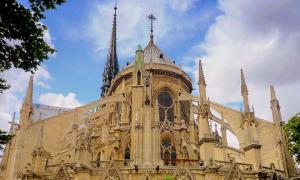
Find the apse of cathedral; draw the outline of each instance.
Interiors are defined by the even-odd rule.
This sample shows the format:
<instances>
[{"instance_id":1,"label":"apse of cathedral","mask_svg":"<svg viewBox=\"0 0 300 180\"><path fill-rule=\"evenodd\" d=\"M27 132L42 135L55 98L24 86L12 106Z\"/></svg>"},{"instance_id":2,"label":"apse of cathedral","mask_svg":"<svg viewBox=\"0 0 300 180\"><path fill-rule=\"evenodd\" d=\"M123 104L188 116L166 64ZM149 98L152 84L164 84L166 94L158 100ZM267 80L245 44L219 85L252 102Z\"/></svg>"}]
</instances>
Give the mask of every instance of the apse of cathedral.
<instances>
[{"instance_id":1,"label":"apse of cathedral","mask_svg":"<svg viewBox=\"0 0 300 180\"><path fill-rule=\"evenodd\" d=\"M273 180L286 179L295 176L295 164L287 149L279 103L272 85L270 89L271 93L270 103L273 119L265 120L255 116L254 110L249 108L248 90L243 71L241 69L241 97L243 101L243 110L239 111L213 101L213 97L209 99L206 94L205 70L200 61L198 82L199 96L192 95L192 78L171 59L161 51L155 42L153 27L154 15L149 15L151 26L149 42L144 48L139 45L135 52L135 58L120 71L117 53L117 7L114 8L113 24L109 50L103 74L103 81L101 89L101 98L94 102L72 109L47 106L32 103L34 77L30 77L26 96L20 111L20 119L18 124L13 122L9 133L14 136L6 146L1 163L1 179L12 180L18 179L23 180L165 180L259 180L268 179ZM229 146L228 133L234 134L239 143L239 148ZM212 122L217 123L220 129L212 127Z\"/></svg>"}]
</instances>

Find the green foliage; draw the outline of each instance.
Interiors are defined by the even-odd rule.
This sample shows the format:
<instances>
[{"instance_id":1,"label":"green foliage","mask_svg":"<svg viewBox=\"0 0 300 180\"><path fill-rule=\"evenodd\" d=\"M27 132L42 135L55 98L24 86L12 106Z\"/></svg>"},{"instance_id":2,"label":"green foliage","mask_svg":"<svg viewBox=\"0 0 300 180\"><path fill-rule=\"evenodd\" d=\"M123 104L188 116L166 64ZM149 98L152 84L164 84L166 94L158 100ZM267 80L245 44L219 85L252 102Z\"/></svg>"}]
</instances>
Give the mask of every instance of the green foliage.
<instances>
[{"instance_id":1,"label":"green foliage","mask_svg":"<svg viewBox=\"0 0 300 180\"><path fill-rule=\"evenodd\" d=\"M171 176L167 175L164 179L165 180L173 180L175 179Z\"/></svg>"},{"instance_id":2,"label":"green foliage","mask_svg":"<svg viewBox=\"0 0 300 180\"><path fill-rule=\"evenodd\" d=\"M300 163L300 113L299 113L294 116L295 117L290 118L286 125L284 126L284 130L286 134L289 144L289 149L291 152L295 157L297 162Z\"/></svg>"},{"instance_id":3,"label":"green foliage","mask_svg":"<svg viewBox=\"0 0 300 180\"><path fill-rule=\"evenodd\" d=\"M4 149L3 148L3 145L7 144L12 137L11 135L6 135L8 134L4 131L0 130L0 150Z\"/></svg>"},{"instance_id":4,"label":"green foliage","mask_svg":"<svg viewBox=\"0 0 300 180\"><path fill-rule=\"evenodd\" d=\"M47 10L51 9L55 9L57 5L61 5L66 0L29 0L30 8L26 8L16 0L1 0L0 7L0 73L13 67L22 69L27 72L29 71L34 72L40 64L40 63L48 59L49 54L55 53L55 49L51 48L45 41L44 36L44 32L48 28L40 22L45 18L43 13ZM10 87L7 85L5 79L0 78L0 92Z\"/></svg>"}]
</instances>

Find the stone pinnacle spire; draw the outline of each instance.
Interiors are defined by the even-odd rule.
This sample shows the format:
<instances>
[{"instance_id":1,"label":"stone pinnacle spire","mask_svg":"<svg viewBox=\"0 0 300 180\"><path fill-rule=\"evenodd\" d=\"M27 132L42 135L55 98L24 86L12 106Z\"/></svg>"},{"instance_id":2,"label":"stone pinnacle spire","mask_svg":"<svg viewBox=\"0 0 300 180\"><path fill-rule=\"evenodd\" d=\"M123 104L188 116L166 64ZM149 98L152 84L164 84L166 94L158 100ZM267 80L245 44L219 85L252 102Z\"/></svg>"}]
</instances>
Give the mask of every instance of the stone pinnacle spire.
<instances>
[{"instance_id":1,"label":"stone pinnacle spire","mask_svg":"<svg viewBox=\"0 0 300 180\"><path fill-rule=\"evenodd\" d=\"M24 104L29 105L33 104L32 103L33 89L33 75L31 75L30 78L28 85L28 86L25 99L24 102Z\"/></svg>"},{"instance_id":2,"label":"stone pinnacle spire","mask_svg":"<svg viewBox=\"0 0 300 180\"><path fill-rule=\"evenodd\" d=\"M274 87L273 85L270 86L271 96L271 100L277 100Z\"/></svg>"},{"instance_id":3,"label":"stone pinnacle spire","mask_svg":"<svg viewBox=\"0 0 300 180\"><path fill-rule=\"evenodd\" d=\"M243 70L242 68L241 70L241 93L243 98L244 108L244 112L250 112L249 104L248 95L248 91L244 75Z\"/></svg>"},{"instance_id":4,"label":"stone pinnacle spire","mask_svg":"<svg viewBox=\"0 0 300 180\"><path fill-rule=\"evenodd\" d=\"M245 79L243 71L243 69L241 69L241 91L242 95L247 94L248 96L248 91Z\"/></svg>"},{"instance_id":5,"label":"stone pinnacle spire","mask_svg":"<svg viewBox=\"0 0 300 180\"><path fill-rule=\"evenodd\" d=\"M202 63L200 59L199 62L199 69L198 80L199 78L198 83L199 87L200 99L201 103L205 101L206 101L206 84L203 70L202 65Z\"/></svg>"},{"instance_id":6,"label":"stone pinnacle spire","mask_svg":"<svg viewBox=\"0 0 300 180\"><path fill-rule=\"evenodd\" d=\"M204 76L204 72L202 67L202 63L200 59L199 62L199 75L198 76L199 80L198 81L199 85L202 84L204 86L206 86L205 77Z\"/></svg>"},{"instance_id":7,"label":"stone pinnacle spire","mask_svg":"<svg viewBox=\"0 0 300 180\"><path fill-rule=\"evenodd\" d=\"M109 89L110 88L112 79L117 75L119 71L119 67L117 53L117 42L116 35L117 37L116 30L116 25L117 27L116 19L117 13L116 15L117 9L117 7L115 3L114 11L113 24L111 37L109 50L107 58L107 60L103 74L103 83L101 89L102 90L101 95L102 97L105 96Z\"/></svg>"}]
</instances>

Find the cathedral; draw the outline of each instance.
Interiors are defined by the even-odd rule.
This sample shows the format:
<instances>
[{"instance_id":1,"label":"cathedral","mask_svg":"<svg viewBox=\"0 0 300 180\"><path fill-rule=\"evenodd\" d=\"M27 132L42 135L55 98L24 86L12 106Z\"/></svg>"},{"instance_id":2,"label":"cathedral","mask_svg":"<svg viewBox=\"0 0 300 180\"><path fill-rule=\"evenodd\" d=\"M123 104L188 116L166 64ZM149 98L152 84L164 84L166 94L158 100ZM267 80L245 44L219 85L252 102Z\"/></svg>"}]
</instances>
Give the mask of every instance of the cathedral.
<instances>
[{"instance_id":1,"label":"cathedral","mask_svg":"<svg viewBox=\"0 0 300 180\"><path fill-rule=\"evenodd\" d=\"M122 69L119 68L117 52L117 9L115 6L109 50L103 74L103 80L100 99L85 105L72 109L42 105L33 103L33 89L34 77L30 77L26 96L21 108L19 123L12 122L9 133L14 136L5 147L0 169L0 179L11 180L160 180L286 180L296 176L295 162L288 151L279 104L273 86L270 87L270 105L273 118L266 120L256 117L253 109L249 107L249 103L247 86L243 71L241 69L241 98L243 102L243 110L236 110L209 99L206 94L205 69L199 60L199 72L198 76L199 96L192 95L193 85L191 77L185 72L171 59L159 49L155 42L152 23L156 19L154 15L149 15L151 26L149 42L144 49L139 45L135 52L135 58ZM239 143L239 148L229 146L228 132L236 136ZM219 125L220 131L216 130L211 126L212 121Z\"/></svg>"}]
</instances>

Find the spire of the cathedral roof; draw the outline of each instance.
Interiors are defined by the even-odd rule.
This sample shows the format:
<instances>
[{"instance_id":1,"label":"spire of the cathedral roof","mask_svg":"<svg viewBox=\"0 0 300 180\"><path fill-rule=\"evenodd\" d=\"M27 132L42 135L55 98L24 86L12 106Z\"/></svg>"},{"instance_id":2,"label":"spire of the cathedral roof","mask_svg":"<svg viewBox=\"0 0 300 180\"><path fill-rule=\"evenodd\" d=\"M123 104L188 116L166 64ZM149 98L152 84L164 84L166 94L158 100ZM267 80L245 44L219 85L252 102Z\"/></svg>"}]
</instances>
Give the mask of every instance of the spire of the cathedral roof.
<instances>
[{"instance_id":1,"label":"spire of the cathedral roof","mask_svg":"<svg viewBox=\"0 0 300 180\"><path fill-rule=\"evenodd\" d=\"M105 96L105 95L109 89L110 88L112 79L117 75L119 71L119 67L117 53L117 40L116 36L117 36L116 29L117 24L116 20L117 14L117 6L115 3L114 12L113 23L109 51L108 53L107 60L103 74L103 83L101 88L102 90L101 95L102 97Z\"/></svg>"},{"instance_id":2,"label":"spire of the cathedral roof","mask_svg":"<svg viewBox=\"0 0 300 180\"><path fill-rule=\"evenodd\" d=\"M31 75L29 81L27 90L26 95L24 102L24 104L30 105L32 104L33 90L33 75Z\"/></svg>"}]
</instances>

